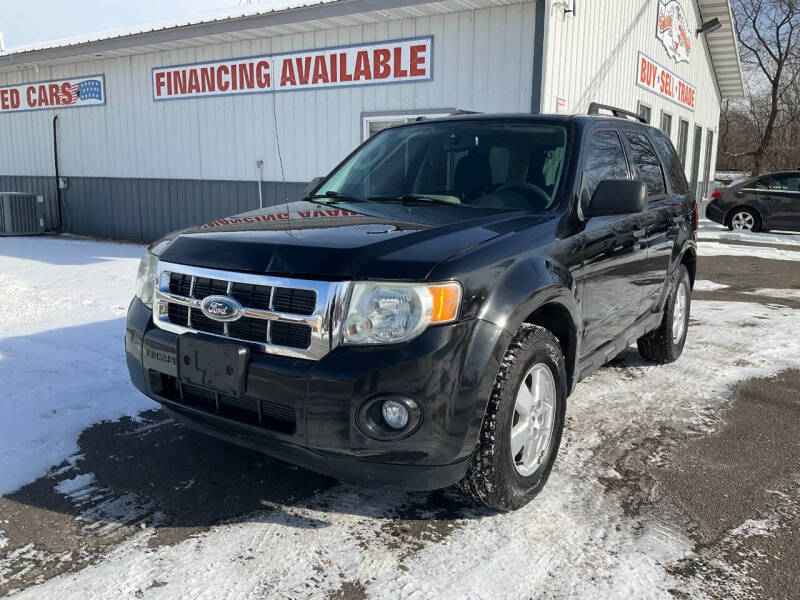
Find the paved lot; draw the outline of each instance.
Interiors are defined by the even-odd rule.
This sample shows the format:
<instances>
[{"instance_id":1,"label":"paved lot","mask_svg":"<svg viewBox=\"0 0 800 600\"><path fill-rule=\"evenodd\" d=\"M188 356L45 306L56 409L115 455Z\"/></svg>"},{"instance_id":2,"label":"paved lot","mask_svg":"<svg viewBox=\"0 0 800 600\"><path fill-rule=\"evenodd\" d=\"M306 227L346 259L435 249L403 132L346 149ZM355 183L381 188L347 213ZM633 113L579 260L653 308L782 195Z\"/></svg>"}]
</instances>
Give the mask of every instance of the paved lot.
<instances>
[{"instance_id":1,"label":"paved lot","mask_svg":"<svg viewBox=\"0 0 800 600\"><path fill-rule=\"evenodd\" d=\"M176 423L124 386L124 371L99 355L105 353L118 361L122 307L115 295L115 312L103 314L103 291L98 291L76 332L41 324L51 305L43 291L41 308L0 341L0 392L27 384L15 402L52 406L42 442L33 435L18 453L2 453L3 468L20 459L39 468L14 475L20 484L0 497L0 594L39 598L398 598L498 598L623 597L800 598L800 317L800 236L777 234L738 236L703 222L698 285L693 297L692 328L684 357L665 368L645 363L632 348L580 385L569 402L565 442L548 486L532 504L513 514L496 514L469 504L451 490L428 494L396 493L351 486L197 434ZM49 268L29 243L3 246L0 253L13 259L0 277L0 285L28 296L41 284L32 273ZM87 245L93 266L100 255L115 274L137 253L111 244L102 249ZM66 386L92 364L109 386ZM59 346L64 367L37 363ZM85 414L90 424L58 428L58 422L82 423L69 415ZM30 386L32 372L42 385ZM81 254L63 260L71 266Z\"/></svg>"}]
</instances>

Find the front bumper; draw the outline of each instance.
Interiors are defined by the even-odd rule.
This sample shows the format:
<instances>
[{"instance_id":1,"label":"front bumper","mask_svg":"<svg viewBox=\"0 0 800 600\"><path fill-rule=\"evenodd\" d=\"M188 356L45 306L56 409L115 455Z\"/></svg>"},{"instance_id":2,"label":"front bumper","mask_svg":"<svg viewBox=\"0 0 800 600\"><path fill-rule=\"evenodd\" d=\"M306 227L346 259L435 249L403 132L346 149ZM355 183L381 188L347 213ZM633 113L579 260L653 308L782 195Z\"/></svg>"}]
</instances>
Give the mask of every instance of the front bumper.
<instances>
[{"instance_id":1,"label":"front bumper","mask_svg":"<svg viewBox=\"0 0 800 600\"><path fill-rule=\"evenodd\" d=\"M125 340L127 360L132 382L140 390L163 405L170 414L205 433L341 479L405 489L435 489L451 485L463 477L475 443L500 360L508 342L508 333L489 323L478 320L431 328L411 342L391 346L364 348L339 346L317 362L252 352L247 374L245 403L209 398L200 390L179 392L177 384L176 349L177 335L154 327L151 311L136 298L129 308ZM420 428L406 438L387 441L376 440L364 434L356 423L356 415L363 402L380 395L400 394L414 399L422 406L423 418ZM254 413L247 411L246 403L261 407Z\"/></svg>"}]
</instances>

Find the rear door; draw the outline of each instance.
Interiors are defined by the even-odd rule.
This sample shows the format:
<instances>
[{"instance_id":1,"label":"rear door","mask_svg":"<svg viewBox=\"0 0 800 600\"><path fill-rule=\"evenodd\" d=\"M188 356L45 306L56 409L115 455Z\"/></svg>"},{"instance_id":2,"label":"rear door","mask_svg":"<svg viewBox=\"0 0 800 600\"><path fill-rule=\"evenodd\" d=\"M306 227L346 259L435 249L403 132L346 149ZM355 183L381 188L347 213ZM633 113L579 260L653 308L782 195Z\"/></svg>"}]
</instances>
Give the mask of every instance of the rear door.
<instances>
[{"instance_id":1,"label":"rear door","mask_svg":"<svg viewBox=\"0 0 800 600\"><path fill-rule=\"evenodd\" d=\"M645 231L642 223L643 215L635 214L592 218L585 222L585 228L581 234L584 260L580 276L583 317L583 358L623 333L633 324L639 312L646 254L641 245L641 238ZM621 139L617 128L603 127L592 132L585 155L581 196L581 205L586 207L592 195L601 181L608 179L629 179L629 169Z\"/></svg>"},{"instance_id":2,"label":"rear door","mask_svg":"<svg viewBox=\"0 0 800 600\"><path fill-rule=\"evenodd\" d=\"M631 164L635 177L646 183L648 194L648 209L646 215L646 235L643 241L647 254L647 265L643 288L642 313L657 304L665 284L672 254L678 236L680 223L686 218L685 214L689 189L680 161L669 139L660 131L652 129L645 134L643 128L626 130L626 140Z\"/></svg>"},{"instance_id":3,"label":"rear door","mask_svg":"<svg viewBox=\"0 0 800 600\"><path fill-rule=\"evenodd\" d=\"M796 230L800 229L800 173L782 173L763 177L757 181L755 185L758 201L761 206L761 214L765 221L763 225L766 228L781 229L791 229Z\"/></svg>"}]
</instances>

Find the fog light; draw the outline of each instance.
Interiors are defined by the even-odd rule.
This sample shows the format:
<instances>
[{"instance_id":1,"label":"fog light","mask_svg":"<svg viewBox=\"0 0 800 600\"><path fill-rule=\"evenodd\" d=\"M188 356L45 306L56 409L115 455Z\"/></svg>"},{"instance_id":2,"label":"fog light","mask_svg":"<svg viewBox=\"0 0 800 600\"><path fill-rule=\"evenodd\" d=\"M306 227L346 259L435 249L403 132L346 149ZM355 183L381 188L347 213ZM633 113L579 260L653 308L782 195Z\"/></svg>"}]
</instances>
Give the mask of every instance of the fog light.
<instances>
[{"instance_id":1,"label":"fog light","mask_svg":"<svg viewBox=\"0 0 800 600\"><path fill-rule=\"evenodd\" d=\"M409 421L409 412L405 405L395 400L385 400L382 405L382 416L387 425L393 429L397 430L401 430L406 427Z\"/></svg>"},{"instance_id":2,"label":"fog light","mask_svg":"<svg viewBox=\"0 0 800 600\"><path fill-rule=\"evenodd\" d=\"M360 430L373 439L385 441L401 439L412 435L420 428L423 418L422 408L416 401L408 397L400 395L379 395L366 400L359 408L356 415L356 421Z\"/></svg>"}]
</instances>

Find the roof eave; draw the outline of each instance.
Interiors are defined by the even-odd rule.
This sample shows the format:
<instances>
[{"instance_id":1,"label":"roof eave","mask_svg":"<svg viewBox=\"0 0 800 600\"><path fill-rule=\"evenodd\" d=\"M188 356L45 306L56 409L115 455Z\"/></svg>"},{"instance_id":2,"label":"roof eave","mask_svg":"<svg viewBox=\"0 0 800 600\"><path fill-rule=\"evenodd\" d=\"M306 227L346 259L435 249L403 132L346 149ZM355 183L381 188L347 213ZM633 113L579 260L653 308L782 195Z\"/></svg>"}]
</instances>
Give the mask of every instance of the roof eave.
<instances>
[{"instance_id":1,"label":"roof eave","mask_svg":"<svg viewBox=\"0 0 800 600\"><path fill-rule=\"evenodd\" d=\"M734 17L728 0L697 0L704 21L715 17L719 19L722 26L719 30L706 34L706 41L711 57L720 93L723 99L739 99L745 96L741 65L736 37Z\"/></svg>"}]
</instances>

